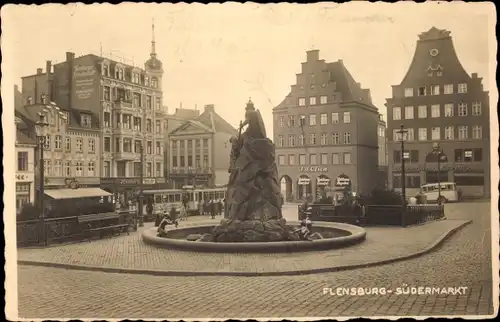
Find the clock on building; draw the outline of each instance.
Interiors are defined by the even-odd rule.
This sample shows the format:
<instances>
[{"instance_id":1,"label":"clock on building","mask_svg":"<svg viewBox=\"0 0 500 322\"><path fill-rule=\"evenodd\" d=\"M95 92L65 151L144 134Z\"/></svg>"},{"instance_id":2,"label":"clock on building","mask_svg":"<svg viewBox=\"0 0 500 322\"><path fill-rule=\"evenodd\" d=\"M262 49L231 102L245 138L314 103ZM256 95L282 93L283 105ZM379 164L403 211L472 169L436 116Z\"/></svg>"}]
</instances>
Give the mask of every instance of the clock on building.
<instances>
[{"instance_id":1,"label":"clock on building","mask_svg":"<svg viewBox=\"0 0 500 322\"><path fill-rule=\"evenodd\" d=\"M438 49L434 49L436 48L430 50L430 55L434 57L438 55L439 53Z\"/></svg>"}]
</instances>

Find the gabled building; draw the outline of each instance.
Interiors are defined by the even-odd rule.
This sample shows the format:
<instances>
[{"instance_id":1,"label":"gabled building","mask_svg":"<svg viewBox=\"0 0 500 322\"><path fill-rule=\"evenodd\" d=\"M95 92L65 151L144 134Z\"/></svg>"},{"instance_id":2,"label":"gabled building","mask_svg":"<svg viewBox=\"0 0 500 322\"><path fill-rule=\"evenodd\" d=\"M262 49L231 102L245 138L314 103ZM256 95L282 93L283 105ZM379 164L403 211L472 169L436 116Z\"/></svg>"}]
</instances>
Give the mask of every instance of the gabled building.
<instances>
[{"instance_id":1,"label":"gabled building","mask_svg":"<svg viewBox=\"0 0 500 322\"><path fill-rule=\"evenodd\" d=\"M322 194L324 190L340 190L345 186L350 184L356 193L367 194L377 185L378 171L378 148L379 144L377 134L379 122L379 112L372 102L369 89L364 89L353 78L341 60L329 63L319 57L319 50L307 51L307 61L302 63L301 72L296 75L296 82L292 84L290 92L280 104L273 109L274 128L274 139L282 191L287 200L303 199L309 196L316 198Z\"/></svg>"},{"instance_id":2,"label":"gabled building","mask_svg":"<svg viewBox=\"0 0 500 322\"><path fill-rule=\"evenodd\" d=\"M231 137L237 135L237 131L219 115L215 111L214 105L206 105L203 113L194 119L188 120L175 129L169 132L168 139L169 152L167 154L169 158L169 180L173 188L181 188L184 186L192 186L196 185L205 186L210 186L227 184L229 177L229 156L231 147L229 141Z\"/></svg>"},{"instance_id":3,"label":"gabled building","mask_svg":"<svg viewBox=\"0 0 500 322\"><path fill-rule=\"evenodd\" d=\"M16 140L15 144L16 166L15 182L16 192L16 211L19 213L25 204L34 204L36 198L35 197L35 155L36 140L28 136L28 126L21 118L16 116L15 118L16 126Z\"/></svg>"},{"instance_id":4,"label":"gabled building","mask_svg":"<svg viewBox=\"0 0 500 322\"><path fill-rule=\"evenodd\" d=\"M469 75L458 59L450 32L433 27L418 36L414 56L409 69L400 84L392 87L392 97L387 99L389 172L389 185L396 189L401 189L401 136L397 132L402 124L407 132L404 136L405 144L405 181L408 197L417 193L422 184L448 181L455 182L465 196L490 196L489 101L489 93L483 89L482 78L475 73ZM433 146L438 143L442 151L440 155L440 169L438 169L437 155L433 150Z\"/></svg>"}]
</instances>

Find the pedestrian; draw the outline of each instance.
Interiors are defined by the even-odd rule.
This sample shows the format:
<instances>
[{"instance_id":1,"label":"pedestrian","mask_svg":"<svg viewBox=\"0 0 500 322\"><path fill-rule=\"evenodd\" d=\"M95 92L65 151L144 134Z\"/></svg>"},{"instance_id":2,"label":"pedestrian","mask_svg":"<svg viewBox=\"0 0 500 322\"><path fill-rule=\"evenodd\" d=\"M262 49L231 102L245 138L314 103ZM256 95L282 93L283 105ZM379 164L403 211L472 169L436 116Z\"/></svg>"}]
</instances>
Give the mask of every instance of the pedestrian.
<instances>
[{"instance_id":1,"label":"pedestrian","mask_svg":"<svg viewBox=\"0 0 500 322\"><path fill-rule=\"evenodd\" d=\"M214 200L211 200L210 203L209 208L210 214L212 219L215 219L216 209L216 204Z\"/></svg>"},{"instance_id":2,"label":"pedestrian","mask_svg":"<svg viewBox=\"0 0 500 322\"><path fill-rule=\"evenodd\" d=\"M222 216L222 205L223 207L222 202L220 198L217 203L217 208L219 217L220 216Z\"/></svg>"}]
</instances>

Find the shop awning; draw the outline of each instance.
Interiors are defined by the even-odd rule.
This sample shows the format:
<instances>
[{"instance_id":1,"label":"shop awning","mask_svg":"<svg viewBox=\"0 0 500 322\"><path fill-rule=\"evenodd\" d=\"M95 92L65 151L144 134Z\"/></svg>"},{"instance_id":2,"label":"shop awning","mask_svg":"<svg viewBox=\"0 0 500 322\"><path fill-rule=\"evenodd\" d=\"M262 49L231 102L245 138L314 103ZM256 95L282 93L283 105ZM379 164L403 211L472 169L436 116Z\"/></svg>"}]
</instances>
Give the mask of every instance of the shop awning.
<instances>
[{"instance_id":1,"label":"shop awning","mask_svg":"<svg viewBox=\"0 0 500 322\"><path fill-rule=\"evenodd\" d=\"M44 194L54 199L66 199L83 198L94 197L111 196L112 194L106 191L99 188L80 188L76 189L62 189L46 190Z\"/></svg>"}]
</instances>

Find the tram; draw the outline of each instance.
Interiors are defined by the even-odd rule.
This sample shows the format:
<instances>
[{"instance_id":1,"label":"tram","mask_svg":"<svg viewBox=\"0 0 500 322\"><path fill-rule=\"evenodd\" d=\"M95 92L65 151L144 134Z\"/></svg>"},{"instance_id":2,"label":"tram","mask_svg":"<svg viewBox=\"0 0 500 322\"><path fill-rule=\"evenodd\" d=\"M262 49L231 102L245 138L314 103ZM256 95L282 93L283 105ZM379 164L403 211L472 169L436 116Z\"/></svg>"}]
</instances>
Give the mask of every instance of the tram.
<instances>
[{"instance_id":1,"label":"tram","mask_svg":"<svg viewBox=\"0 0 500 322\"><path fill-rule=\"evenodd\" d=\"M199 214L200 203L203 203L206 199L207 201L214 200L223 200L226 196L226 187L222 186L213 188L199 188L192 186L183 186L182 189L145 190L143 194L145 198L144 213L145 215L147 213L146 208L152 206L153 214L169 211L173 207L178 211L180 210L183 200L187 200L187 213L190 215L194 215Z\"/></svg>"}]
</instances>

